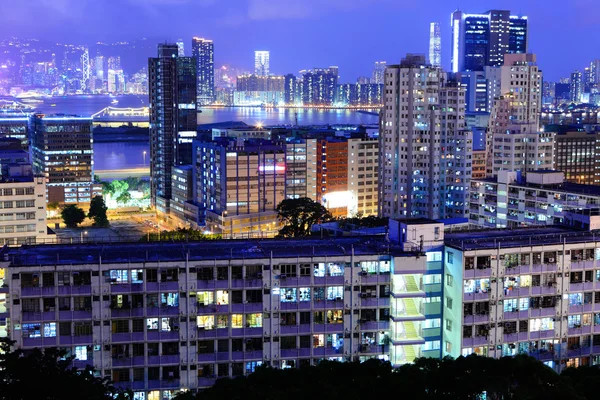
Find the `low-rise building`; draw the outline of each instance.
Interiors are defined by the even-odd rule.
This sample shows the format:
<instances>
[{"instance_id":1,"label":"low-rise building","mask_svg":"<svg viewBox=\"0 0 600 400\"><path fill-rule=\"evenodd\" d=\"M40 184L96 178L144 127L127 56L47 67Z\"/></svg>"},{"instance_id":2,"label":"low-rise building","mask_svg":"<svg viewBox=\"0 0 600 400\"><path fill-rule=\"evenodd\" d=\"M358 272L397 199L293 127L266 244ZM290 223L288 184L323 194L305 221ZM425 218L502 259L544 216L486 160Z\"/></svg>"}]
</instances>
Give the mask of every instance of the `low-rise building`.
<instances>
[{"instance_id":1,"label":"low-rise building","mask_svg":"<svg viewBox=\"0 0 600 400\"><path fill-rule=\"evenodd\" d=\"M195 390L213 385L218 378L239 376L253 372L260 364L288 369L317 364L320 360L361 361L371 358L389 359L396 366L413 361L415 357L440 357L442 297L442 235L431 244L439 247L436 257L425 257L422 249L387 243L384 239L344 238L333 241L313 240L213 241L209 242L112 244L107 246L77 245L31 246L4 252L0 267L0 335L10 335L20 349L59 347L68 348L75 358L73 364L80 369L90 364L119 387L131 389L136 398L168 398L182 388Z\"/></svg>"},{"instance_id":2,"label":"low-rise building","mask_svg":"<svg viewBox=\"0 0 600 400\"><path fill-rule=\"evenodd\" d=\"M511 228L530 225L549 225L562 224L567 211L596 208L600 205L600 189L596 186L576 184L565 181L563 172L550 170L529 172L525 178L517 172L501 171L496 178L476 179L471 180L470 219L472 223L486 227L501 228L507 227Z\"/></svg>"}]
</instances>

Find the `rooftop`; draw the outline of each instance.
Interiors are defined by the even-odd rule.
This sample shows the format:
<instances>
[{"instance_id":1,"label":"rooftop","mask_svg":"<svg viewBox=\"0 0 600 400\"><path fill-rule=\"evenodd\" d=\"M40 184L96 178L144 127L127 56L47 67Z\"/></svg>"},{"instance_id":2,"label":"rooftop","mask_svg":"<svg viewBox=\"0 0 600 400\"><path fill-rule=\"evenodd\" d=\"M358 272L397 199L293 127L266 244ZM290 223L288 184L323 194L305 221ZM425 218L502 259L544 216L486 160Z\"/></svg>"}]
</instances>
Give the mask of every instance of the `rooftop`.
<instances>
[{"instance_id":1,"label":"rooftop","mask_svg":"<svg viewBox=\"0 0 600 400\"><path fill-rule=\"evenodd\" d=\"M564 182L560 184L552 185L541 185L524 182L512 182L508 185L518 187L536 189L554 191L577 195L600 196L600 186L592 185L579 184L568 182ZM480 179L472 179L472 181L491 183L498 184L498 178L482 178ZM534 171L537 172L555 173L559 171Z\"/></svg>"},{"instance_id":2,"label":"rooftop","mask_svg":"<svg viewBox=\"0 0 600 400\"><path fill-rule=\"evenodd\" d=\"M516 248L526 246L553 245L565 243L584 243L592 241L600 240L600 231L582 231L560 226L550 226L541 228L539 227L513 229L491 230L464 231L453 233L445 233L445 245L464 251L482 249L509 248Z\"/></svg>"},{"instance_id":3,"label":"rooftop","mask_svg":"<svg viewBox=\"0 0 600 400\"><path fill-rule=\"evenodd\" d=\"M404 252L398 247L389 245L383 237L357 237L328 239L303 239L227 240L191 242L169 242L97 244L82 244L23 246L19 248L3 248L5 260L9 260L12 266L34 266L49 265L148 262L169 262L186 260L199 261L239 259L243 260L271 258L285 258L315 256L322 257L348 256L352 254L361 255L371 255L392 254L396 256L410 256L415 254Z\"/></svg>"}]
</instances>

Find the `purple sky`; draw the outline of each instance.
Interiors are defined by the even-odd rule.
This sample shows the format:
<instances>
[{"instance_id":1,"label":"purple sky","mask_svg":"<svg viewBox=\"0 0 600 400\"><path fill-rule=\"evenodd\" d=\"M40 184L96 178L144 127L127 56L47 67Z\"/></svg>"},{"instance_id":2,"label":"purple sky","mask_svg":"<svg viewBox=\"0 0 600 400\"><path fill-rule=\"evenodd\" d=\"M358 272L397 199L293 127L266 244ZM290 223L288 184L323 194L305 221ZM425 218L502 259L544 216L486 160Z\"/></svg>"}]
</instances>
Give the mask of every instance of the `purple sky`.
<instances>
[{"instance_id":1,"label":"purple sky","mask_svg":"<svg viewBox=\"0 0 600 400\"><path fill-rule=\"evenodd\" d=\"M600 0L507 0L492 2L485 0L464 0L453 3L447 0L16 0L0 0L0 39L11 36L32 37L90 44L98 40L125 40L147 37L159 40L175 40L181 36L188 47L193 35L211 38L215 41L216 64L227 63L252 69L253 49L271 50L271 70L275 73L297 72L304 68L338 65L343 81L353 81L358 75L370 75L374 60L384 60L395 64L407 52L426 53L428 42L428 23L435 21L441 22L443 29L443 57L445 66L449 66L450 14L458 6L467 12L481 12L494 8L507 9L530 16L530 51L538 54L538 62L548 80L556 80L575 69L581 69L595 58L600 58L600 50L596 38L600 22Z\"/></svg>"}]
</instances>

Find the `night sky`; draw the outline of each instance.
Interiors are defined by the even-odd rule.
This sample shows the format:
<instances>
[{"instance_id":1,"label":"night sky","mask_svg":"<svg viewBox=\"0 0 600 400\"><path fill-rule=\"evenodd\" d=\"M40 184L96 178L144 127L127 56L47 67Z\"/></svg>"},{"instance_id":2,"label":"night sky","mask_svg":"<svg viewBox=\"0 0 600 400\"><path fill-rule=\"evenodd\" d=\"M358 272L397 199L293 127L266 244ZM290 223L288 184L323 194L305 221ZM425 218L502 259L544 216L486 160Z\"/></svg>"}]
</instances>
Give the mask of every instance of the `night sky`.
<instances>
[{"instance_id":1,"label":"night sky","mask_svg":"<svg viewBox=\"0 0 600 400\"><path fill-rule=\"evenodd\" d=\"M406 52L427 53L429 22L441 22L443 29L443 58L445 67L449 66L450 14L458 6L468 12L482 12L492 8L508 9L528 16L530 21L530 51L538 54L538 62L548 80L556 80L576 69L583 69L593 58L600 58L600 48L597 37L600 26L600 0L517 0L487 1L463 0L456 2L445 0L16 0L0 0L0 38L15 36L92 44L99 40L108 41L127 40L147 37L157 41L183 38L188 52L192 35L215 40L215 56L217 65L227 63L250 70L253 64L253 50L271 50L271 70L275 73L297 73L300 69L338 65L343 81L353 81L360 75L370 76L373 62L380 59L396 64Z\"/></svg>"}]
</instances>

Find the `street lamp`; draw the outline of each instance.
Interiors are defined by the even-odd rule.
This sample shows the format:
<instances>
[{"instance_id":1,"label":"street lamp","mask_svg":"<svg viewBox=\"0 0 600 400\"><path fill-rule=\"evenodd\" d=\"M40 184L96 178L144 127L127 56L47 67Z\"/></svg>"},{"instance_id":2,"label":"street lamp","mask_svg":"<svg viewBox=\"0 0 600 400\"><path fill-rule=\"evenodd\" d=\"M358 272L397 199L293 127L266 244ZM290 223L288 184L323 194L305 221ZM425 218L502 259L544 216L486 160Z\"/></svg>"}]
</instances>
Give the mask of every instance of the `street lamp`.
<instances>
[{"instance_id":1,"label":"street lamp","mask_svg":"<svg viewBox=\"0 0 600 400\"><path fill-rule=\"evenodd\" d=\"M144 150L143 153L143 165L147 164L145 162L146 155L147 153L147 151Z\"/></svg>"},{"instance_id":2,"label":"street lamp","mask_svg":"<svg viewBox=\"0 0 600 400\"><path fill-rule=\"evenodd\" d=\"M87 237L88 232L86 231L81 231L80 234L80 243L83 243L83 239L84 233Z\"/></svg>"}]
</instances>

